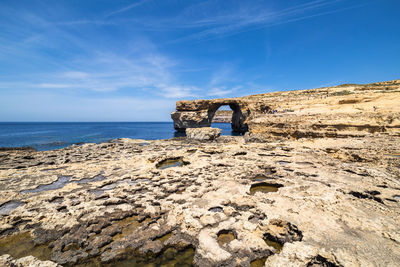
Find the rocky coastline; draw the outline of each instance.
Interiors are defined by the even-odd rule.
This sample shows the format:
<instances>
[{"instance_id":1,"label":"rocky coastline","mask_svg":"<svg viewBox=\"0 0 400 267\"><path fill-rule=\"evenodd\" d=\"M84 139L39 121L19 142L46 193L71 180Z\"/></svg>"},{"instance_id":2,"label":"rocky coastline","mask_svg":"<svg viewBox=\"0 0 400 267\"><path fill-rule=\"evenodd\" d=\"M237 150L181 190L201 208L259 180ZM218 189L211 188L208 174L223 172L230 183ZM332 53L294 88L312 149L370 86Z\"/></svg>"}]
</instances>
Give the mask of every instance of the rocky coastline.
<instances>
[{"instance_id":1,"label":"rocky coastline","mask_svg":"<svg viewBox=\"0 0 400 267\"><path fill-rule=\"evenodd\" d=\"M230 99L177 102L177 110L171 114L177 130L209 126L217 109L222 105L230 105L233 111L232 128L244 132L244 136L220 136L217 130L212 136L204 128L200 134L192 129L189 136L162 140L117 139L106 143L74 145L62 149L49 151L19 150L0 150L0 266L282 266L397 266L400 261L400 107L400 81L392 81L370 85L349 85L311 90L284 92Z\"/></svg>"}]
</instances>

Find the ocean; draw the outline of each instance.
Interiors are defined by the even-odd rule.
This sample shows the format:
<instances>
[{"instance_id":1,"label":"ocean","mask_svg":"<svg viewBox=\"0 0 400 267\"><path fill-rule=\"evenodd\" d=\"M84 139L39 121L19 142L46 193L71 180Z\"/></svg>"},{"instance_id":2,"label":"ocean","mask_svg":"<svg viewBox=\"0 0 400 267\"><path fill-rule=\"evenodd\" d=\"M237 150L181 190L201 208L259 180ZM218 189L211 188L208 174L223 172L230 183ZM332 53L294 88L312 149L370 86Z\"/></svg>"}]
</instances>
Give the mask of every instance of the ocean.
<instances>
[{"instance_id":1,"label":"ocean","mask_svg":"<svg viewBox=\"0 0 400 267\"><path fill-rule=\"evenodd\" d=\"M4 122L0 122L0 147L20 147L27 146L32 147L38 150L46 150L59 149L73 144L82 143L99 143L109 141L110 139L125 138L153 140L160 139L168 139L173 137L182 135L175 132L172 122L18 122L8 123ZM222 135L232 135L231 126L229 123L213 123L212 127L222 128Z\"/></svg>"}]
</instances>

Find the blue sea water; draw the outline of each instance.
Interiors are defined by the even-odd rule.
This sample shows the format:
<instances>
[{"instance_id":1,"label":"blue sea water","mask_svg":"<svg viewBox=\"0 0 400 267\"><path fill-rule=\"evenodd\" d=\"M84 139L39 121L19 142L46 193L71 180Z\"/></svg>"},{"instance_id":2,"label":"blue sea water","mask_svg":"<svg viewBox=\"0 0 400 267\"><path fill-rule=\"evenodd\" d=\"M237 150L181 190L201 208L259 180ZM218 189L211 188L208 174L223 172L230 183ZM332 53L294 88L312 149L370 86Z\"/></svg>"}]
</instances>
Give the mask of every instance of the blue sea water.
<instances>
[{"instance_id":1,"label":"blue sea water","mask_svg":"<svg viewBox=\"0 0 400 267\"><path fill-rule=\"evenodd\" d=\"M43 123L39 122L18 122L10 123L2 122L0 125L0 147L16 147L29 146L39 150L48 150L61 148L78 143L99 143L118 138L127 138L153 140L158 139L167 139L180 135L175 132L172 122L47 122ZM222 128L222 135L232 135L230 123L213 123L212 127Z\"/></svg>"}]
</instances>

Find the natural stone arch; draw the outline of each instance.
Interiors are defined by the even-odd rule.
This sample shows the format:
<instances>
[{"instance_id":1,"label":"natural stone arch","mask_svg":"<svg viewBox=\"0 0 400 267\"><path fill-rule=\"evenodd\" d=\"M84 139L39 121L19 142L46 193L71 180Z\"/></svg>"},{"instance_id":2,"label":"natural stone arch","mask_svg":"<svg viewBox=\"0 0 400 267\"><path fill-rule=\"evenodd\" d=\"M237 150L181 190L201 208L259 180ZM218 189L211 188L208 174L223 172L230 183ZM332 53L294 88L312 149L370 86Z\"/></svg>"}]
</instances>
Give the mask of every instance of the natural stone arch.
<instances>
[{"instance_id":1,"label":"natural stone arch","mask_svg":"<svg viewBox=\"0 0 400 267\"><path fill-rule=\"evenodd\" d=\"M210 121L210 125L217 110L222 106L229 106L232 111L233 111L232 115L231 126L233 131L243 133L247 131L248 129L247 125L245 122L246 116L244 116L241 109L239 104L234 102L229 102L231 103L217 103L211 104L209 109L208 110L208 120Z\"/></svg>"},{"instance_id":2,"label":"natural stone arch","mask_svg":"<svg viewBox=\"0 0 400 267\"><path fill-rule=\"evenodd\" d=\"M227 105L231 108L233 112L231 126L232 124L232 130L236 132L244 133L248 131L246 120L250 115L250 111L247 107L246 103L240 101L236 99L218 99L214 100L205 100L183 101L178 101L176 107L176 111L171 113L171 117L174 122L174 126L175 130L183 132L187 128L210 127L214 116L219 107Z\"/></svg>"}]
</instances>

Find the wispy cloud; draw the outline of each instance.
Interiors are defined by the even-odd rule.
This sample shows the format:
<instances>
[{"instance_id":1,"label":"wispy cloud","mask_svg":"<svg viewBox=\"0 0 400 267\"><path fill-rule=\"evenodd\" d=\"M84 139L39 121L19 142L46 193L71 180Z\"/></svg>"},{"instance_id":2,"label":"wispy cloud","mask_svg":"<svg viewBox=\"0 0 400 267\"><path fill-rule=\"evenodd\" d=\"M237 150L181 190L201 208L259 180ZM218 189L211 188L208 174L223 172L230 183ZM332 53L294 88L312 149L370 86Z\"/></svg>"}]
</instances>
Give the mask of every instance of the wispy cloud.
<instances>
[{"instance_id":1,"label":"wispy cloud","mask_svg":"<svg viewBox=\"0 0 400 267\"><path fill-rule=\"evenodd\" d=\"M56 25L67 26L83 25L87 24L102 25L115 25L119 24L117 22L101 19L96 19L92 20L86 19L85 20L81 20L63 21L53 23Z\"/></svg>"},{"instance_id":2,"label":"wispy cloud","mask_svg":"<svg viewBox=\"0 0 400 267\"><path fill-rule=\"evenodd\" d=\"M181 5L182 7L179 13L164 17L154 17L148 14L144 15L138 14L134 17L125 17L124 13L145 4L152 0L142 0L130 4L121 8L108 12L105 16L100 16L96 19L86 19L60 22L57 24L64 25L94 24L99 25L123 25L127 24L138 27L142 30L159 31L178 31L190 29L190 32L170 41L171 43L190 40L198 40L226 36L256 29L268 27L312 18L366 5L368 2L361 4L354 5L348 4L344 7L339 8L336 5L346 0L315 0L279 9L263 1L239 1L211 0L203 1L192 4ZM166 0L163 4L172 6L177 3Z\"/></svg>"},{"instance_id":3,"label":"wispy cloud","mask_svg":"<svg viewBox=\"0 0 400 267\"><path fill-rule=\"evenodd\" d=\"M368 3L347 6L339 8L334 6L340 2L344 2L344 0L314 0L314 1L292 6L282 9L277 9L267 6L259 2L255 4L253 2L236 6L232 8L223 6L223 7L216 5L219 1L208 1L188 7L182 13L172 24L164 22L162 27L172 27L197 29L192 33L188 34L174 40L171 42L178 42L190 40L206 40L214 38L219 38L247 31L308 19L319 16L340 12L346 10L363 6ZM213 15L204 10L217 10Z\"/></svg>"},{"instance_id":4,"label":"wispy cloud","mask_svg":"<svg viewBox=\"0 0 400 267\"><path fill-rule=\"evenodd\" d=\"M27 89L38 90L69 91L68 93L84 94L95 93L117 93L121 91L135 95L145 94L155 97L173 98L194 97L196 88L192 85L185 86L179 81L178 60L159 51L157 45L147 38L134 36L126 39L131 45L121 49L111 51L108 44L103 45L98 40L104 37L96 35L94 39L83 37L79 27L71 28L65 26L75 24L91 23L91 20L78 20L60 23L51 21L47 18L36 13L22 12L13 10L17 13L12 15L8 14L4 18L11 22L5 25L4 30L11 33L5 39L0 32L0 58L12 58L25 68L40 64L41 68L28 74L20 73L17 81L12 77L0 77L0 88L11 90ZM140 1L110 13L109 15L115 15L129 10L146 2ZM92 34L97 32L92 30Z\"/></svg>"},{"instance_id":5,"label":"wispy cloud","mask_svg":"<svg viewBox=\"0 0 400 267\"><path fill-rule=\"evenodd\" d=\"M193 86L182 86L174 73L175 62L167 57L157 52L153 51L148 54L143 55L136 53L130 56L122 56L117 54L107 53L99 53L92 57L85 59L81 59L70 65L71 68L65 71L50 71L34 75L34 77L27 77L28 82L0 82L0 88L9 89L29 88L36 89L69 89L70 91L80 93L85 92L117 92L123 90L128 91L132 94L140 94L140 92L160 97L177 99L187 97L195 97L197 88Z\"/></svg>"},{"instance_id":6,"label":"wispy cloud","mask_svg":"<svg viewBox=\"0 0 400 267\"><path fill-rule=\"evenodd\" d=\"M149 1L150 0L143 0L136 2L126 6L114 11L110 12L109 13L105 15L105 17L109 17L125 12L130 10L134 8L144 4L145 3Z\"/></svg>"}]
</instances>

